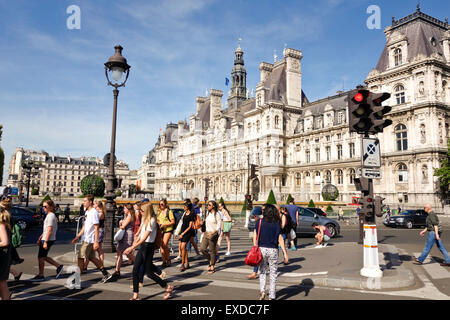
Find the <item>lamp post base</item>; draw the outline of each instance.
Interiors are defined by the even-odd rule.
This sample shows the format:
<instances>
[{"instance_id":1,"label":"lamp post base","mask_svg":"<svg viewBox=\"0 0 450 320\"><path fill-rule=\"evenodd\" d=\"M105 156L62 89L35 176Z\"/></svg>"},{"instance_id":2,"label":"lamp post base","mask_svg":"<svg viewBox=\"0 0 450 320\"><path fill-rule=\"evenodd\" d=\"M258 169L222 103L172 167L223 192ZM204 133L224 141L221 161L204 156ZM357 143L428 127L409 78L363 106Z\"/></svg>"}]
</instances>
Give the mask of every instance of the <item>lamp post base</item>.
<instances>
[{"instance_id":1,"label":"lamp post base","mask_svg":"<svg viewBox=\"0 0 450 320\"><path fill-rule=\"evenodd\" d=\"M108 200L106 200L106 209L105 220L104 239L102 248L105 253L112 253L116 252L116 248L113 241L114 237L114 226L115 214L116 208L114 200L115 196L108 195L104 197Z\"/></svg>"}]
</instances>

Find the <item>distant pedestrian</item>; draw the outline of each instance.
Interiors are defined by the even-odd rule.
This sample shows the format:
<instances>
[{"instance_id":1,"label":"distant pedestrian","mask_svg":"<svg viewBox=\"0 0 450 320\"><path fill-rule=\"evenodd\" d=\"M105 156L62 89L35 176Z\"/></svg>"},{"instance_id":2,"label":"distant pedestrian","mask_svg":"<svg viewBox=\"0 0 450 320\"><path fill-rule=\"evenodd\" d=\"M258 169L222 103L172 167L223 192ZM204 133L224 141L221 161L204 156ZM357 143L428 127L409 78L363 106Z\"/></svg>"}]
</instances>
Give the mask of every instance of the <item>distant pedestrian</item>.
<instances>
[{"instance_id":1,"label":"distant pedestrian","mask_svg":"<svg viewBox=\"0 0 450 320\"><path fill-rule=\"evenodd\" d=\"M196 215L195 214L192 203L186 201L184 204L184 214L182 220L181 233L177 236L175 236L176 240L178 237L180 241L180 255L182 264L179 269L182 272L190 268L188 260L187 244L193 236L194 232L194 228L193 227L195 220Z\"/></svg>"},{"instance_id":2,"label":"distant pedestrian","mask_svg":"<svg viewBox=\"0 0 450 320\"><path fill-rule=\"evenodd\" d=\"M135 220L135 214L134 209L132 204L126 204L124 207L124 217L119 223L119 228L126 231L123 237L116 245L117 253L115 272L113 274L114 279L120 278L120 271L123 260L122 254L128 247L132 246L134 240L134 236L133 231ZM134 257L132 253L126 255L129 261L130 266L134 261Z\"/></svg>"},{"instance_id":3,"label":"distant pedestrian","mask_svg":"<svg viewBox=\"0 0 450 320\"><path fill-rule=\"evenodd\" d=\"M58 263L48 256L50 249L54 243L56 239L56 235L58 227L58 222L55 213L56 206L52 200L45 200L42 206L46 213L46 217L43 224L43 232L40 236L37 241L37 245L39 246L38 259L39 273L35 277L30 280L37 281L44 280L44 270L45 262L49 263L56 267L56 278L59 277L63 270L63 265Z\"/></svg>"},{"instance_id":4,"label":"distant pedestrian","mask_svg":"<svg viewBox=\"0 0 450 320\"><path fill-rule=\"evenodd\" d=\"M65 223L66 223L66 221L69 223L71 223L70 214L70 207L68 203L66 207L64 210L64 218L62 222Z\"/></svg>"},{"instance_id":5,"label":"distant pedestrian","mask_svg":"<svg viewBox=\"0 0 450 320\"><path fill-rule=\"evenodd\" d=\"M401 210L401 207L399 206L398 205L397 214L400 214Z\"/></svg>"},{"instance_id":6,"label":"distant pedestrian","mask_svg":"<svg viewBox=\"0 0 450 320\"><path fill-rule=\"evenodd\" d=\"M298 223L299 219L298 218L299 213L298 212L298 207L294 204L294 200L292 197L288 205L286 207L287 211L288 209L289 214L291 217L293 225L293 229L296 230ZM296 237L293 242L294 242L294 246L293 249L291 245L289 246L292 250L297 250L296 249L297 245L297 237Z\"/></svg>"},{"instance_id":7,"label":"distant pedestrian","mask_svg":"<svg viewBox=\"0 0 450 320\"><path fill-rule=\"evenodd\" d=\"M359 218L360 209L361 210L359 206L356 208L356 213Z\"/></svg>"},{"instance_id":8,"label":"distant pedestrian","mask_svg":"<svg viewBox=\"0 0 450 320\"><path fill-rule=\"evenodd\" d=\"M7 282L9 277L11 262L11 246L12 248L11 239L11 216L6 208L9 201L3 200L0 204L0 296L2 300L10 300L12 294L9 292Z\"/></svg>"},{"instance_id":9,"label":"distant pedestrian","mask_svg":"<svg viewBox=\"0 0 450 320\"><path fill-rule=\"evenodd\" d=\"M169 242L172 236L173 232L175 228L175 217L172 210L170 210L169 206L166 199L162 199L159 203L158 214L157 219L159 226L163 232L160 250L161 250L162 263L162 267L171 267L171 259L169 246Z\"/></svg>"},{"instance_id":10,"label":"distant pedestrian","mask_svg":"<svg viewBox=\"0 0 450 320\"><path fill-rule=\"evenodd\" d=\"M60 204L56 204L55 211L56 212L54 212L57 220L59 223L61 212L62 214L62 211L59 205Z\"/></svg>"},{"instance_id":11,"label":"distant pedestrian","mask_svg":"<svg viewBox=\"0 0 450 320\"><path fill-rule=\"evenodd\" d=\"M270 280L269 299L273 301L276 297L276 288L278 268L278 244L283 241L281 234L281 227L279 214L277 209L274 205L268 204L263 204L263 219L259 219L256 223L254 232L253 233L253 246L259 246L262 256L262 260L260 264L260 294L259 299L264 300L266 296L266 277L269 273ZM257 239L257 234L259 228L260 230L259 239Z\"/></svg>"},{"instance_id":12,"label":"distant pedestrian","mask_svg":"<svg viewBox=\"0 0 450 320\"><path fill-rule=\"evenodd\" d=\"M321 248L327 246L328 243L331 238L331 234L326 226L320 225L316 222L312 223L312 228L317 231L317 232L315 236L316 241L317 239L316 248Z\"/></svg>"},{"instance_id":13,"label":"distant pedestrian","mask_svg":"<svg viewBox=\"0 0 450 320\"><path fill-rule=\"evenodd\" d=\"M168 299L173 291L174 287L170 285L163 279L165 272L158 276L158 268L154 265L153 260L155 249L155 242L158 226L157 221L157 217L154 211L151 203L147 203L142 206L142 219L140 228L136 236L137 238L133 245L125 249L124 253L129 254L138 247L139 247L133 266L133 297L129 300L139 300L139 294L140 272L141 266L144 266L144 271L146 275L157 283L163 288L165 288L165 292L164 299Z\"/></svg>"},{"instance_id":14,"label":"distant pedestrian","mask_svg":"<svg viewBox=\"0 0 450 320\"><path fill-rule=\"evenodd\" d=\"M424 236L425 233L428 232L426 243L422 253L418 258L414 258L417 264L422 264L430 252L434 244L436 244L438 248L444 256L444 263L441 263L441 266L450 266L450 258L447 251L444 246L441 239L441 232L439 229L439 219L437 215L432 210L432 205L428 203L424 205L424 210L428 215L426 219L426 228L420 232L420 236Z\"/></svg>"},{"instance_id":15,"label":"distant pedestrian","mask_svg":"<svg viewBox=\"0 0 450 320\"><path fill-rule=\"evenodd\" d=\"M218 239L217 246L217 255L216 260L218 260L219 256L218 252L223 238L225 237L227 242L227 250L225 254L225 256L229 256L231 253L231 241L230 236L232 225L232 221L231 216L227 208L226 207L225 203L220 202L219 205L219 212L221 216L222 224L221 231Z\"/></svg>"},{"instance_id":16,"label":"distant pedestrian","mask_svg":"<svg viewBox=\"0 0 450 320\"><path fill-rule=\"evenodd\" d=\"M101 283L104 283L111 279L112 275L107 272L103 264L100 260L95 257L95 250L97 250L99 245L98 241L99 231L99 215L97 211L93 208L94 200L94 195L87 195L83 201L83 207L86 208L85 217L85 222L82 228L75 238L72 240L72 244L76 244L83 235L83 242L78 255L78 265L81 272L84 267L84 260L86 257L95 264L98 269L102 272L103 276Z\"/></svg>"},{"instance_id":17,"label":"distant pedestrian","mask_svg":"<svg viewBox=\"0 0 450 320\"><path fill-rule=\"evenodd\" d=\"M101 200L98 200L94 202L94 209L98 212L99 216L99 228L98 243L99 245L97 250L99 258L99 259L103 265L104 263L104 253L102 247L103 242L104 238L104 225L105 219L106 209ZM89 261L90 260L85 261L88 263ZM86 266L87 268L87 263Z\"/></svg>"},{"instance_id":18,"label":"distant pedestrian","mask_svg":"<svg viewBox=\"0 0 450 320\"><path fill-rule=\"evenodd\" d=\"M217 258L217 242L219 237L219 233L221 228L221 220L216 201L209 200L207 204L207 208L206 217L203 222L205 225L205 232L204 232L201 244L201 251L204 257L209 263L207 270L208 274L213 274L215 271L215 266Z\"/></svg>"},{"instance_id":19,"label":"distant pedestrian","mask_svg":"<svg viewBox=\"0 0 450 320\"><path fill-rule=\"evenodd\" d=\"M341 220L345 221L344 216L344 211L342 207L339 208L338 217L338 221L342 221Z\"/></svg>"}]
</instances>

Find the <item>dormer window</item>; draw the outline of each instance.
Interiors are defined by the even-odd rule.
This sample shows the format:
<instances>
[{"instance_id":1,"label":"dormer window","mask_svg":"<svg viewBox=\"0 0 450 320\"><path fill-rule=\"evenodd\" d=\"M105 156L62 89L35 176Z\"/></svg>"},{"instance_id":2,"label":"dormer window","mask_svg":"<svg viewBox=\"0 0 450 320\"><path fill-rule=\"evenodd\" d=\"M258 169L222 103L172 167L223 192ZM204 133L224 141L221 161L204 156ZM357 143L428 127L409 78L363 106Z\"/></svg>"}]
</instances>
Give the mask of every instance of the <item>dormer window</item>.
<instances>
[{"instance_id":1,"label":"dormer window","mask_svg":"<svg viewBox=\"0 0 450 320\"><path fill-rule=\"evenodd\" d=\"M398 85L395 89L395 95L397 104L404 104L406 102L405 93L405 89L403 85Z\"/></svg>"},{"instance_id":2,"label":"dormer window","mask_svg":"<svg viewBox=\"0 0 450 320\"><path fill-rule=\"evenodd\" d=\"M398 66L402 64L402 50L400 48L396 48L394 51L394 60L395 66Z\"/></svg>"},{"instance_id":3,"label":"dormer window","mask_svg":"<svg viewBox=\"0 0 450 320\"><path fill-rule=\"evenodd\" d=\"M433 37L431 37L430 42L433 47L436 47L437 43L435 38Z\"/></svg>"}]
</instances>

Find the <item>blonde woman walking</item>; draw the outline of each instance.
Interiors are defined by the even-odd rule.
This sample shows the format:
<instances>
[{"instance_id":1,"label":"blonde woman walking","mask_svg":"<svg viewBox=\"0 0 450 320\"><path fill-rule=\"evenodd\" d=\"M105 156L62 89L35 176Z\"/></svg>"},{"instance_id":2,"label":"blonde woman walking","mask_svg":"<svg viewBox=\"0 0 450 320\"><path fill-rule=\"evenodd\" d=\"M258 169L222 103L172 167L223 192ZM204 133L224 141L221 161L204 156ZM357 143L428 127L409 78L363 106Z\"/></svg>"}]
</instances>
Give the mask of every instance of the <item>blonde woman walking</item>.
<instances>
[{"instance_id":1,"label":"blonde woman walking","mask_svg":"<svg viewBox=\"0 0 450 320\"><path fill-rule=\"evenodd\" d=\"M166 281L162 279L163 277L157 275L158 268L153 264L153 259L155 248L155 241L158 227L157 222L157 218L153 209L153 206L149 203L147 203L142 206L143 209L141 226L136 236L137 241L134 242L132 246L128 247L124 252L125 254L129 254L139 246L139 250L134 261L133 272L133 297L129 300L139 300L139 275L141 266L143 265L145 274L166 290L163 299L169 299L175 287L168 285Z\"/></svg>"},{"instance_id":2,"label":"blonde woman walking","mask_svg":"<svg viewBox=\"0 0 450 320\"><path fill-rule=\"evenodd\" d=\"M162 267L170 267L171 265L170 251L168 245L169 241L172 236L175 226L175 218L173 213L170 209L167 203L167 199L163 199L159 202L158 215L157 220L158 224L161 229L163 233L161 247Z\"/></svg>"},{"instance_id":3,"label":"blonde woman walking","mask_svg":"<svg viewBox=\"0 0 450 320\"><path fill-rule=\"evenodd\" d=\"M3 205L4 201L0 205L0 296L2 300L10 300L11 294L8 289L7 281L9 277L11 261L11 250L10 250L12 246L11 241L11 233L10 214Z\"/></svg>"},{"instance_id":4,"label":"blonde woman walking","mask_svg":"<svg viewBox=\"0 0 450 320\"><path fill-rule=\"evenodd\" d=\"M116 247L117 249L117 255L116 266L115 271L113 275L116 279L120 277L120 270L123 260L122 255L126 249L133 245L134 237L133 231L135 220L135 214L134 209L132 204L126 204L124 207L124 219L119 222L119 228L126 231L122 239L118 242ZM127 257L131 262L135 261L132 252L128 251Z\"/></svg>"}]
</instances>

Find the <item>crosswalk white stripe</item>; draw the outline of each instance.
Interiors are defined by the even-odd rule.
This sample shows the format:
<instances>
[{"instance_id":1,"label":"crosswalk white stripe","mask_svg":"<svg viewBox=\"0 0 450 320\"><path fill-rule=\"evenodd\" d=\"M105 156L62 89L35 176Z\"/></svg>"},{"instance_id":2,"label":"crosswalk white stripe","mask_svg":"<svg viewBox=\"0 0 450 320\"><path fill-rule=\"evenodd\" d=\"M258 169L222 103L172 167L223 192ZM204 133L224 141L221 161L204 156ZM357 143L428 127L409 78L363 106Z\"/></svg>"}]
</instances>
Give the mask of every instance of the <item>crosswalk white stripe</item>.
<instances>
[{"instance_id":1,"label":"crosswalk white stripe","mask_svg":"<svg viewBox=\"0 0 450 320\"><path fill-rule=\"evenodd\" d=\"M443 279L450 278L450 273L448 269L448 267L444 267L440 266L438 262L433 258L429 256L424 260L423 268L424 268L427 272L433 279ZM421 254L422 253L414 253L415 257L418 258Z\"/></svg>"}]
</instances>

